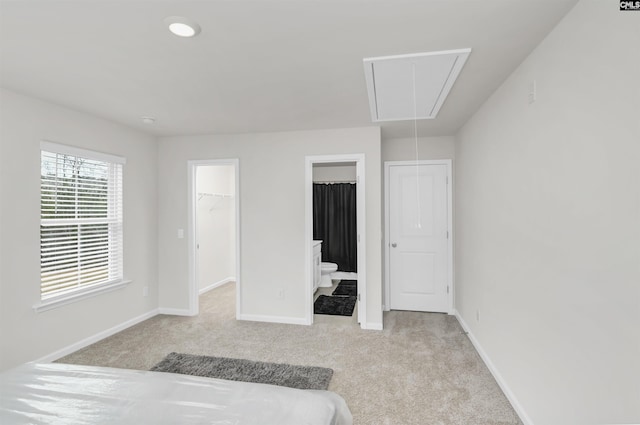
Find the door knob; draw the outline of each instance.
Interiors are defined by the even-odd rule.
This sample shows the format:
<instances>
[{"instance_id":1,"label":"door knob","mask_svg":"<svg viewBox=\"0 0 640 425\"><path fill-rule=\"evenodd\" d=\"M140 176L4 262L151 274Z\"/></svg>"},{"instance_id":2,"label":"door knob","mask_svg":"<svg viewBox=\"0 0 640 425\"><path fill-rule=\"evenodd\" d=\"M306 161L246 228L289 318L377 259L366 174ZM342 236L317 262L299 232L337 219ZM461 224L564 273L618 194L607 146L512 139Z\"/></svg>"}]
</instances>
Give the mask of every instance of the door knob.
<instances>
[{"instance_id":1,"label":"door knob","mask_svg":"<svg viewBox=\"0 0 640 425\"><path fill-rule=\"evenodd\" d=\"M391 246L395 248L396 246L397 248L397 243L392 243Z\"/></svg>"}]
</instances>

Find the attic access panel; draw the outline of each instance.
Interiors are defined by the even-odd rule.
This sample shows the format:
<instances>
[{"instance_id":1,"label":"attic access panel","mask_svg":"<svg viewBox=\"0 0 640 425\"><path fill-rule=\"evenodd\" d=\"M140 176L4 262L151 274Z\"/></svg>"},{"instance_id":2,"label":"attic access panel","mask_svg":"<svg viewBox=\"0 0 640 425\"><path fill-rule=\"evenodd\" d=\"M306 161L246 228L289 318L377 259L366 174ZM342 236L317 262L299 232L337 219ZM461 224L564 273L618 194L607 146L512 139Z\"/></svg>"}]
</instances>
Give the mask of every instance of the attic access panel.
<instances>
[{"instance_id":1,"label":"attic access panel","mask_svg":"<svg viewBox=\"0 0 640 425\"><path fill-rule=\"evenodd\" d=\"M393 56L367 58L363 60L372 119L374 122L381 121L414 120L414 67L415 69L415 119L432 119L436 117L465 63L472 49L464 49Z\"/></svg>"}]
</instances>

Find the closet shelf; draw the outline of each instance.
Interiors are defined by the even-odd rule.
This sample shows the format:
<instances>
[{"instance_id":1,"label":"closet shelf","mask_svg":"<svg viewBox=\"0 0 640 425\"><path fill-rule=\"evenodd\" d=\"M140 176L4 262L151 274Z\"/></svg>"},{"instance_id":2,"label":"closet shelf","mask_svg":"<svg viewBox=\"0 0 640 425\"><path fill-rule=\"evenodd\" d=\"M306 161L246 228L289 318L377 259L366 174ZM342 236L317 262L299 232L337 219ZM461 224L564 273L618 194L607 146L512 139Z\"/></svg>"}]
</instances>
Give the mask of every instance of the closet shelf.
<instances>
[{"instance_id":1,"label":"closet shelf","mask_svg":"<svg viewBox=\"0 0 640 425\"><path fill-rule=\"evenodd\" d=\"M230 199L234 197L234 194L218 193L214 193L201 192L197 193L198 197L198 202L206 198L208 199L212 199L213 203L209 209L210 213L214 211L217 207L217 205L225 199Z\"/></svg>"},{"instance_id":2,"label":"closet shelf","mask_svg":"<svg viewBox=\"0 0 640 425\"><path fill-rule=\"evenodd\" d=\"M217 193L198 192L200 193L196 194L198 195L198 201L199 201L206 197L209 198L233 198L234 196L233 194Z\"/></svg>"}]
</instances>

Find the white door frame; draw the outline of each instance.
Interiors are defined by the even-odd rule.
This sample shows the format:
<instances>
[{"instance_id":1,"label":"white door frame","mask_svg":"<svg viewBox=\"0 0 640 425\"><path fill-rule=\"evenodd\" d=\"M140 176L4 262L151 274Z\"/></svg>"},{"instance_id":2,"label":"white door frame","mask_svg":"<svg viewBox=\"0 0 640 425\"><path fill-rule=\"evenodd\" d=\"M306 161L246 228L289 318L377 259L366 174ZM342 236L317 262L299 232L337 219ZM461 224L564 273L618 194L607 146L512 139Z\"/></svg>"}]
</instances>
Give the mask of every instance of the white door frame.
<instances>
[{"instance_id":1,"label":"white door frame","mask_svg":"<svg viewBox=\"0 0 640 425\"><path fill-rule=\"evenodd\" d=\"M241 315L241 272L240 264L241 260L240 253L240 205L239 158L229 159L191 160L188 161L188 233L187 237L188 253L188 276L189 298L189 315L193 316L199 314L199 292L197 274L198 267L196 223L197 202L196 187L196 171L199 166L232 165L234 167L235 181L234 195L235 207L235 235L236 239L235 254L236 303L236 319Z\"/></svg>"},{"instance_id":2,"label":"white door frame","mask_svg":"<svg viewBox=\"0 0 640 425\"><path fill-rule=\"evenodd\" d=\"M383 245L384 249L385 265L384 282L384 311L390 311L390 215L390 166L397 166L435 165L445 165L447 172L447 230L448 234L447 245L448 260L447 275L447 284L451 289L448 294L448 314L454 314L454 291L453 272L454 268L453 247L453 201L452 160L448 159L442 160L396 161L384 161L384 186L385 208L385 241Z\"/></svg>"},{"instance_id":3,"label":"white door frame","mask_svg":"<svg viewBox=\"0 0 640 425\"><path fill-rule=\"evenodd\" d=\"M305 323L311 325L313 321L313 248L312 244L313 238L313 165L321 163L356 163L357 189L356 196L358 241L357 246L358 291L360 298L358 304L358 320L362 329L366 329L367 320L366 307L367 303L366 290L367 283L366 276L366 246L365 173L365 154L336 154L338 155L305 156L305 219L306 285L305 293L306 297L305 308L306 312Z\"/></svg>"}]
</instances>

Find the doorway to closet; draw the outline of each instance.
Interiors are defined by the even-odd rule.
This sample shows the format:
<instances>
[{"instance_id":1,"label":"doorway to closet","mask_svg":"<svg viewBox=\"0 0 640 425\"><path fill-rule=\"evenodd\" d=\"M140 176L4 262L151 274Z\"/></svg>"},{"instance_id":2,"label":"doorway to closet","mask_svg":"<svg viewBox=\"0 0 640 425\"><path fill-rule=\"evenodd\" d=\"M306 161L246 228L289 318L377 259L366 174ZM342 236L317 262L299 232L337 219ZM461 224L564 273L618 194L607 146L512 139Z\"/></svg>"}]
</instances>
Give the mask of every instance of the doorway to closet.
<instances>
[{"instance_id":1,"label":"doorway to closet","mask_svg":"<svg viewBox=\"0 0 640 425\"><path fill-rule=\"evenodd\" d=\"M237 287L239 275L238 216L238 171L237 160L212 160L208 161L190 161L191 204L190 243L191 314L198 314L198 296L226 284L236 283L236 293L240 293ZM236 295L236 312L239 304L239 295Z\"/></svg>"}]
</instances>

